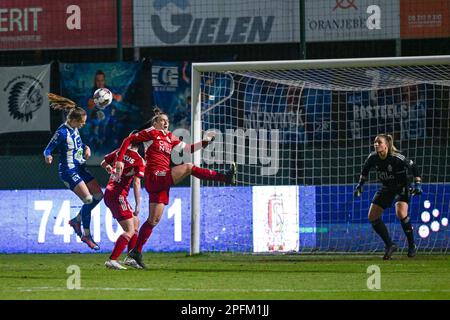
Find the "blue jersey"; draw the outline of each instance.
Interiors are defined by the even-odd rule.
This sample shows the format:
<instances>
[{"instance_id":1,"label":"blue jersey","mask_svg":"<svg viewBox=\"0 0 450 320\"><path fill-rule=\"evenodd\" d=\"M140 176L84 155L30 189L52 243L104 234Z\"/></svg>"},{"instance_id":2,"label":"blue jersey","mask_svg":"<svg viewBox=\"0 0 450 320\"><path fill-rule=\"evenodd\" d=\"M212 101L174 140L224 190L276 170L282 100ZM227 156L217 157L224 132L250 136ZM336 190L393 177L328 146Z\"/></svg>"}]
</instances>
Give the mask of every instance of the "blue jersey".
<instances>
[{"instance_id":1,"label":"blue jersey","mask_svg":"<svg viewBox=\"0 0 450 320\"><path fill-rule=\"evenodd\" d=\"M84 150L85 146L82 141L79 132L77 128L71 128L66 122L61 125L54 134L44 151L44 156L51 155L54 149L58 149L59 153L59 173L65 172L68 170L77 169L87 161L84 158Z\"/></svg>"}]
</instances>

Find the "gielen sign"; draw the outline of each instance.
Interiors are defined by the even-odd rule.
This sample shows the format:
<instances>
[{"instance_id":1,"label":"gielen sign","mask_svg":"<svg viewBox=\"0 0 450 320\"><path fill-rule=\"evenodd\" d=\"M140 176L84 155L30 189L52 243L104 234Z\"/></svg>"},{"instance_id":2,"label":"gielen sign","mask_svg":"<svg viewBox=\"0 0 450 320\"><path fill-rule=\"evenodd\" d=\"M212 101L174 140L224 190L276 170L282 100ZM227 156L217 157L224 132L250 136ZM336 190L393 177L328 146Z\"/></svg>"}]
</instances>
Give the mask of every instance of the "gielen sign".
<instances>
[{"instance_id":1,"label":"gielen sign","mask_svg":"<svg viewBox=\"0 0 450 320\"><path fill-rule=\"evenodd\" d=\"M204 0L156 0L152 1L136 0L134 4L134 42L136 47L147 46L235 44L297 42L299 38L299 13L298 1L284 1L280 3L267 0L253 1L244 6L241 0L231 0L224 2Z\"/></svg>"}]
</instances>

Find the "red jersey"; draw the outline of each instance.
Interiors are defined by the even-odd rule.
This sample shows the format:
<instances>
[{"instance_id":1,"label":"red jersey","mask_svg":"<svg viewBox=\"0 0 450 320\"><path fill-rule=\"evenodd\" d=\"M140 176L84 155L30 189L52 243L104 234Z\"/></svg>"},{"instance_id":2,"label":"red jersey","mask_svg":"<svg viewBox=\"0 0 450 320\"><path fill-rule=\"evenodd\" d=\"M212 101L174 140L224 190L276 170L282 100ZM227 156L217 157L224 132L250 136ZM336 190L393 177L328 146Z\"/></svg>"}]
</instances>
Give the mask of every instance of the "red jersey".
<instances>
[{"instance_id":1,"label":"red jersey","mask_svg":"<svg viewBox=\"0 0 450 320\"><path fill-rule=\"evenodd\" d=\"M110 192L120 195L127 196L130 188L130 185L134 176L142 178L144 175L145 164L144 159L140 156L138 152L130 149L127 149L123 158L124 165L124 169L121 176L117 177L115 174L111 174L110 178L107 185L106 189ZM105 162L109 164L114 168L117 156L119 149L117 149L112 152L108 154L104 157Z\"/></svg>"},{"instance_id":2,"label":"red jersey","mask_svg":"<svg viewBox=\"0 0 450 320\"><path fill-rule=\"evenodd\" d=\"M158 171L166 171L170 170L170 161L172 149L177 146L180 150L186 145L169 131L158 130L153 127L150 128L145 129L129 137L130 142L143 142L145 150L145 159L147 163L145 170L145 174L154 174Z\"/></svg>"}]
</instances>

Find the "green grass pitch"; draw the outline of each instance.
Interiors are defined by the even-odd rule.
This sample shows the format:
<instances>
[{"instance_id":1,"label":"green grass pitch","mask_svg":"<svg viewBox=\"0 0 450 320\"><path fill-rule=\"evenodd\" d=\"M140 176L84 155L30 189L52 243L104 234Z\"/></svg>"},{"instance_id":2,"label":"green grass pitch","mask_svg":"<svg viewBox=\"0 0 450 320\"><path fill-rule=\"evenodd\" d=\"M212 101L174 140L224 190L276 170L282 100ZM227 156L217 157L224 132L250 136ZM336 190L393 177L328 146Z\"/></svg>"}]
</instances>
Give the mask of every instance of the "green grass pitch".
<instances>
[{"instance_id":1,"label":"green grass pitch","mask_svg":"<svg viewBox=\"0 0 450 320\"><path fill-rule=\"evenodd\" d=\"M102 299L215 300L250 300L257 299L272 300L329 299L450 299L450 257L446 255L419 254L413 259L408 258L403 254L395 254L393 260L383 261L380 255L263 255L212 253L190 256L185 253L157 253L149 252L144 254L144 260L149 268L145 270L110 270L103 267L108 254L0 254L0 299L38 299ZM366 271L370 265L377 265L380 269L381 289L370 290L367 286L367 279L372 275ZM80 289L67 289L67 282L72 273L66 273L70 265L77 265L80 269Z\"/></svg>"}]
</instances>

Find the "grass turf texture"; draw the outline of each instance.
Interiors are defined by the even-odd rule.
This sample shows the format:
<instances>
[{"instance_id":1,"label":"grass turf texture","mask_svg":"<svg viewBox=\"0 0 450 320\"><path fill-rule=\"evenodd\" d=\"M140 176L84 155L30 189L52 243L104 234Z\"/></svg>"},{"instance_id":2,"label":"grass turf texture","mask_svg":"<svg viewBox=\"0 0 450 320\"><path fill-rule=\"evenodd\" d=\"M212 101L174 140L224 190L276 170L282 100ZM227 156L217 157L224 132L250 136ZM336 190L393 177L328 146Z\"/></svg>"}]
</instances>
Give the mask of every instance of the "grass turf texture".
<instances>
[{"instance_id":1,"label":"grass turf texture","mask_svg":"<svg viewBox=\"0 0 450 320\"><path fill-rule=\"evenodd\" d=\"M446 255L419 254L413 259L407 258L405 254L396 254L391 261L381 261L381 255L271 255L211 254L203 254L191 257L184 253L143 253L148 269L109 270L104 267L108 254L28 254L0 255L0 299L108 299L213 300L251 300L255 299L270 300L329 299L450 299L450 257ZM72 275L66 272L69 265L78 265L81 271L81 290L67 290L67 279ZM368 290L367 279L372 275L366 272L370 265L379 265L381 272L381 290Z\"/></svg>"}]
</instances>

